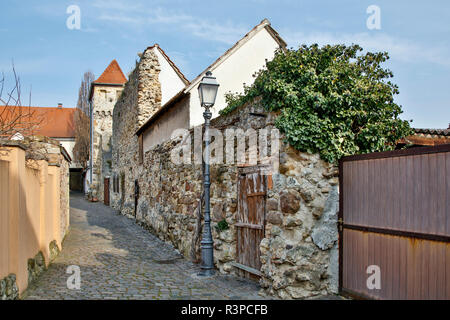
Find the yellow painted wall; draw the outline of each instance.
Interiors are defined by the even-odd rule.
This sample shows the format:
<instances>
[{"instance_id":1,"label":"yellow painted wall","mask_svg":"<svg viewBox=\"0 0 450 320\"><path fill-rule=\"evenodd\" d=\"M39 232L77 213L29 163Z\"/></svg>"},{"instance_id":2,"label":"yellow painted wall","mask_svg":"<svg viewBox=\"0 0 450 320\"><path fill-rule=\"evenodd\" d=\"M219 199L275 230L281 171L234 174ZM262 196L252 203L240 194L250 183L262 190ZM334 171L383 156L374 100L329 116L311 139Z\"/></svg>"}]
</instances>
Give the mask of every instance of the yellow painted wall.
<instances>
[{"instance_id":1,"label":"yellow painted wall","mask_svg":"<svg viewBox=\"0 0 450 320\"><path fill-rule=\"evenodd\" d=\"M25 162L25 151L18 147L0 147L0 279L12 273L16 275L17 283L20 294L27 288L28 280L27 260L34 257L39 251L43 252L46 264L49 264L49 244L55 239L60 249L63 236L67 230L61 230L60 185L60 166L49 166L47 162L43 160Z\"/></svg>"}]
</instances>

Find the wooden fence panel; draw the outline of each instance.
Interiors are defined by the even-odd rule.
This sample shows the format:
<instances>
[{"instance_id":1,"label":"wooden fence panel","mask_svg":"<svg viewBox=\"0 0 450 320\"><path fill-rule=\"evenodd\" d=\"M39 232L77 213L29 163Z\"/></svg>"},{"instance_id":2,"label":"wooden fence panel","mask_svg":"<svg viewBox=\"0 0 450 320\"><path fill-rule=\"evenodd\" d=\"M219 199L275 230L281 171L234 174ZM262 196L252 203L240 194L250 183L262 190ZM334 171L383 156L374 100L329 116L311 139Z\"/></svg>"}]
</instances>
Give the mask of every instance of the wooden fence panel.
<instances>
[{"instance_id":1,"label":"wooden fence panel","mask_svg":"<svg viewBox=\"0 0 450 320\"><path fill-rule=\"evenodd\" d=\"M340 290L360 296L379 299L450 299L450 144L442 146L378 153L343 158L340 165L340 261ZM369 289L367 283L368 276L367 268L372 265L379 266L381 274L381 288Z\"/></svg>"}]
</instances>

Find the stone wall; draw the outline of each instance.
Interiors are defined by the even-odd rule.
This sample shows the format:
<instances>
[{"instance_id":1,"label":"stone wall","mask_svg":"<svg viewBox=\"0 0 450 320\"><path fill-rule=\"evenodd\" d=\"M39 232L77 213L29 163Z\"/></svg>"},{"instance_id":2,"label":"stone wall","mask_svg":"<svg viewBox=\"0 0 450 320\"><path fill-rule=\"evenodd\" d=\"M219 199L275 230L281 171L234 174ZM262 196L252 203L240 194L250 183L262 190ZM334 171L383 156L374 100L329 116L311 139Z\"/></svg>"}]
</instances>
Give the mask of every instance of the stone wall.
<instances>
[{"instance_id":1,"label":"stone wall","mask_svg":"<svg viewBox=\"0 0 450 320\"><path fill-rule=\"evenodd\" d=\"M60 196L60 203L61 219L60 221L61 239L64 239L68 231L70 223L70 172L69 167L70 165L68 161L64 161L61 158L60 163L60 191L61 189Z\"/></svg>"},{"instance_id":2,"label":"stone wall","mask_svg":"<svg viewBox=\"0 0 450 320\"><path fill-rule=\"evenodd\" d=\"M19 296L19 292L16 281L16 275L14 274L9 274L8 276L2 279L0 279L0 300L14 300L18 298Z\"/></svg>"},{"instance_id":3,"label":"stone wall","mask_svg":"<svg viewBox=\"0 0 450 320\"><path fill-rule=\"evenodd\" d=\"M321 160L319 156L296 151L292 147L283 145L280 155L280 173L273 175L273 188L268 192L267 203L267 212L266 237L260 244L263 278L260 284L270 293L284 299L289 298L302 298L310 296L337 293L338 287L338 251L337 244L338 234L337 230L338 194L338 173L337 168Z\"/></svg>"},{"instance_id":4,"label":"stone wall","mask_svg":"<svg viewBox=\"0 0 450 320\"><path fill-rule=\"evenodd\" d=\"M120 192L113 192L113 188L110 188L111 206L123 212L121 213L134 215L134 181L143 174L143 167L139 162L139 144L138 139L135 133L161 106L161 87L158 78L160 67L157 56L152 50L148 49L140 56L140 59L132 73L131 73L120 98L114 107L113 118L113 156L112 160L113 172L113 179L118 179L120 182Z\"/></svg>"},{"instance_id":5,"label":"stone wall","mask_svg":"<svg viewBox=\"0 0 450 320\"><path fill-rule=\"evenodd\" d=\"M104 194L104 177L111 177L112 161L112 143L111 139L112 135L113 113L113 109L115 104L119 98L123 89L122 85L103 85L95 84L93 87L93 92L92 96L94 128L93 137L93 171L92 184L90 187L91 196L103 202Z\"/></svg>"},{"instance_id":6,"label":"stone wall","mask_svg":"<svg viewBox=\"0 0 450 320\"><path fill-rule=\"evenodd\" d=\"M279 172L269 176L266 200L266 212L265 237L260 245L262 272L260 283L266 293L283 299L298 298L336 293L338 281L337 222L338 194L338 173L336 167L321 160L319 156L296 151L287 144L280 143ZM133 200L122 206L116 201L116 208L129 215L134 207L133 189L134 179L138 179L140 194L135 219L139 223L176 248L185 256L199 262L199 240L201 225L198 208L202 191L202 164L174 164L170 157L171 151L180 144L180 138L164 142L145 152L143 164L129 170L131 175L125 177L125 200ZM212 229L214 240L214 258L216 266L222 273L236 273L237 269L232 264L236 259L236 220L238 196L237 192L238 166L234 164L216 164L211 166L211 199ZM218 117L212 121L212 126L218 129L274 129L275 114L267 113L256 101L237 109L227 116ZM202 127L190 129L191 141L195 135L201 135ZM229 228L219 232L218 221L227 221ZM127 158L137 158L136 151L127 149Z\"/></svg>"}]
</instances>

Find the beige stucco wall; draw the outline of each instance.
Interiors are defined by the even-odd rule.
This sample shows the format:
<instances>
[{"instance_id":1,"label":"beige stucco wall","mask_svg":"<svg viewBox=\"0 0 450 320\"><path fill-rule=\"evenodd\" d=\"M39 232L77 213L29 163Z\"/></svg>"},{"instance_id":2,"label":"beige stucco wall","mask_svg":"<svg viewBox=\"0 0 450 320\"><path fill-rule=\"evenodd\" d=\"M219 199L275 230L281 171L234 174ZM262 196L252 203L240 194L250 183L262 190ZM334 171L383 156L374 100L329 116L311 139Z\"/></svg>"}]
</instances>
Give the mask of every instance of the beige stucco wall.
<instances>
[{"instance_id":1,"label":"beige stucco wall","mask_svg":"<svg viewBox=\"0 0 450 320\"><path fill-rule=\"evenodd\" d=\"M68 189L61 190L61 175L66 177L68 173L68 164L64 164L61 168L60 164L49 165L46 160L25 160L25 150L15 146L1 146L0 152L0 280L13 273L16 277L16 281L20 294L26 289L28 284L28 259L33 259L41 250L47 266L51 257L49 245L52 241L56 241L57 246L61 249L61 241L67 230L68 208L61 208L61 199L68 197ZM63 224L61 219L67 220Z\"/></svg>"},{"instance_id":2,"label":"beige stucco wall","mask_svg":"<svg viewBox=\"0 0 450 320\"><path fill-rule=\"evenodd\" d=\"M149 150L156 145L171 138L174 129L187 129L189 126L189 97L185 97L185 98L179 101L176 105L172 107L163 114L154 125L150 126L149 129L144 132L143 137L143 148L144 152Z\"/></svg>"}]
</instances>

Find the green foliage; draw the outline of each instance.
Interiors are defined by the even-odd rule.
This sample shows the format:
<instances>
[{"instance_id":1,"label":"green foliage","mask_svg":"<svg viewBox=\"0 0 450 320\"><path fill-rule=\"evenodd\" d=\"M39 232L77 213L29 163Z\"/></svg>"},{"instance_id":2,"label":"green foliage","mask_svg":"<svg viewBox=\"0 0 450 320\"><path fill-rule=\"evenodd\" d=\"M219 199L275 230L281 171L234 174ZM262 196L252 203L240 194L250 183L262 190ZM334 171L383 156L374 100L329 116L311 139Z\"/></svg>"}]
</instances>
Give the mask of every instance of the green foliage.
<instances>
[{"instance_id":1,"label":"green foliage","mask_svg":"<svg viewBox=\"0 0 450 320\"><path fill-rule=\"evenodd\" d=\"M386 52L361 54L361 46L329 45L320 48L316 45L302 46L297 50L278 51L273 60L267 63L265 69L260 71L253 85L245 88L244 94L230 94L226 96L228 105L220 114L226 114L243 104L261 95L263 105L270 111L279 111L275 124L285 136L288 143L298 150L313 153L318 152L325 161L336 162L341 156L379 151L393 150L398 140L413 133L407 121L398 118L402 112L401 107L394 102L394 95L399 93L398 87L389 80L393 75L390 70L382 68L381 64L390 58Z\"/></svg>"},{"instance_id":2,"label":"green foliage","mask_svg":"<svg viewBox=\"0 0 450 320\"><path fill-rule=\"evenodd\" d=\"M220 221L219 221L215 227L217 231L221 232L222 231L229 229L229 226L225 219L224 219Z\"/></svg>"},{"instance_id":3,"label":"green foliage","mask_svg":"<svg viewBox=\"0 0 450 320\"><path fill-rule=\"evenodd\" d=\"M229 113L238 107L251 100L257 97L257 91L252 86L248 86L244 85L244 93L242 94L229 92L225 94L225 98L227 105L228 106L221 110L220 109L219 113L224 115Z\"/></svg>"}]
</instances>

